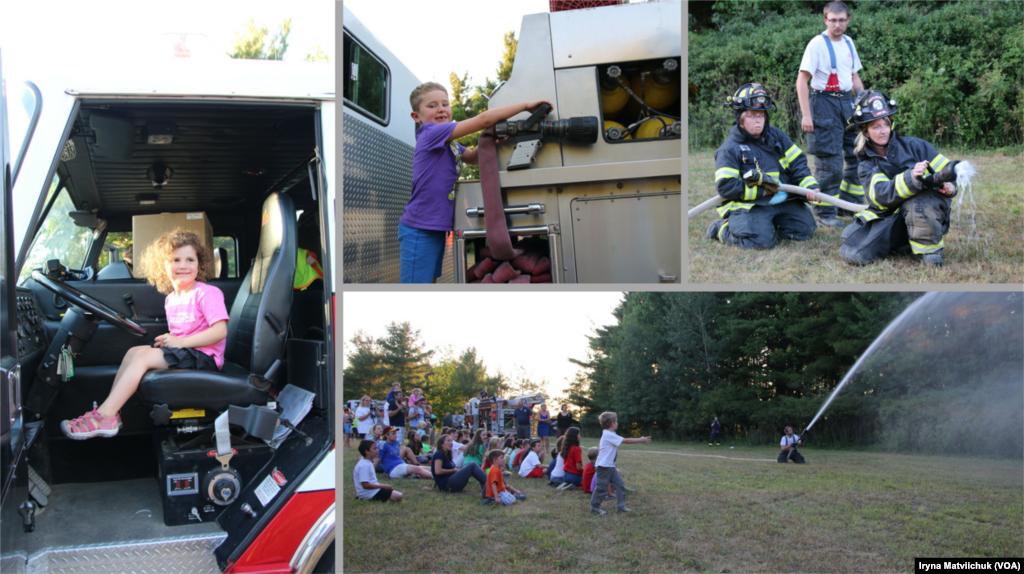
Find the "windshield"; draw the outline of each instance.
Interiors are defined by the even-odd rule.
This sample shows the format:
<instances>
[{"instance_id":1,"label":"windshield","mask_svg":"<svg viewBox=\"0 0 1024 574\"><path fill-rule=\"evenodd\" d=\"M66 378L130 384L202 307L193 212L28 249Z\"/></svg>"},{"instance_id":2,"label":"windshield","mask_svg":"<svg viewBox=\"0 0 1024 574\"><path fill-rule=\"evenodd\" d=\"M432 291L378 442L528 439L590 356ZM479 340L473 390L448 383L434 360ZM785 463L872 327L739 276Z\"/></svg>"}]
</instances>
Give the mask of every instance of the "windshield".
<instances>
[{"instance_id":1,"label":"windshield","mask_svg":"<svg viewBox=\"0 0 1024 574\"><path fill-rule=\"evenodd\" d=\"M36 268L45 268L47 260L58 259L67 267L81 269L87 253L91 231L87 228L77 226L68 214L76 209L65 189L61 188L57 197L48 213L40 231L35 238L19 278L18 284L23 284ZM49 198L58 189L59 177L55 176L48 194Z\"/></svg>"}]
</instances>

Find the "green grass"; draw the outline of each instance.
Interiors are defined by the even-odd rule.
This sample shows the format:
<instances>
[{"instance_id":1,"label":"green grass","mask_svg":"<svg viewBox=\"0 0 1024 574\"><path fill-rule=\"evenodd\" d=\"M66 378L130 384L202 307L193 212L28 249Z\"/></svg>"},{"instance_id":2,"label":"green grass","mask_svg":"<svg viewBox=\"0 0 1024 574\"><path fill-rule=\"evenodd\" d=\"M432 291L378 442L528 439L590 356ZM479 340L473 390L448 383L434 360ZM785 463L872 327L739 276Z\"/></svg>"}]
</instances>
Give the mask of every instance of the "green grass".
<instances>
[{"instance_id":1,"label":"green grass","mask_svg":"<svg viewBox=\"0 0 1024 574\"><path fill-rule=\"evenodd\" d=\"M945 237L945 266L938 269L924 267L914 258L905 256L889 258L865 267L849 266L839 258L842 228L818 228L813 239L805 242L780 241L774 249L766 251L742 249L707 240L704 232L718 216L713 208L689 221L689 281L693 283L829 283L929 284L934 283L1022 283L1024 278L1024 157L1018 147L1001 151L962 153L946 150L947 157L973 161L979 172L974 183L978 239L969 238L968 198L958 207L959 196L955 198L949 233ZM689 153L688 200L691 209L715 194L713 150ZM848 225L852 218L840 218ZM814 158L809 156L812 172Z\"/></svg>"},{"instance_id":2,"label":"green grass","mask_svg":"<svg viewBox=\"0 0 1024 574\"><path fill-rule=\"evenodd\" d=\"M529 496L527 500L506 508L482 506L475 480L459 495L422 490L424 480L385 480L406 495L401 504L355 501L351 472L359 456L355 449L343 449L343 568L345 572L690 572L889 572L913 570L913 557L1014 556L1024 555L1024 475L1021 461L914 456L803 448L808 465L775 464L776 447L723 446L712 449L702 445L656 442L648 445L624 445L619 449L618 465L628 486L639 490L626 498L632 514L616 514L613 500L604 503L608 516L589 515L589 497L580 491L560 492L545 485L547 481L514 477L506 480ZM728 460L703 456L710 454L758 460ZM584 440L584 449L596 441Z\"/></svg>"}]
</instances>

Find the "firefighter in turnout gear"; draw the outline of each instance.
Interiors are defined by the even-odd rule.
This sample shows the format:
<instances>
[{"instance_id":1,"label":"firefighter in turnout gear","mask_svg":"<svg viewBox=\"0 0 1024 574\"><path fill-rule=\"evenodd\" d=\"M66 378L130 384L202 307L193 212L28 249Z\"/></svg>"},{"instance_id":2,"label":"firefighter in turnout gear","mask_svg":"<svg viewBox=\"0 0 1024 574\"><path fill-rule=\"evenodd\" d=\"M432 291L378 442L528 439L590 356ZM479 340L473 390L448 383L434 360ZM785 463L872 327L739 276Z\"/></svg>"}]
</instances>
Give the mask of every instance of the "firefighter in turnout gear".
<instances>
[{"instance_id":1,"label":"firefighter in turnout gear","mask_svg":"<svg viewBox=\"0 0 1024 574\"><path fill-rule=\"evenodd\" d=\"M897 103L876 89L860 95L847 130L858 132L856 145L860 180L865 183L867 209L856 214L854 223L843 229L840 256L848 263L859 265L870 264L893 253L919 255L924 263L941 266L943 261L944 236L948 230L951 202L957 191L955 167L959 162L952 161L936 151L930 143L914 137L901 137L893 130L891 117L898 108Z\"/></svg>"},{"instance_id":2,"label":"firefighter in turnout gear","mask_svg":"<svg viewBox=\"0 0 1024 574\"><path fill-rule=\"evenodd\" d=\"M717 208L720 217L707 230L707 238L743 248L768 249L773 248L778 239L807 240L813 237L816 227L813 215L805 205L803 197L778 191L778 182L815 190L820 187L808 168L806 157L785 133L770 125L768 114L774 107L771 97L759 83L745 84L724 104L735 110L736 122L727 141L715 152L716 168L716 190L726 201Z\"/></svg>"}]
</instances>

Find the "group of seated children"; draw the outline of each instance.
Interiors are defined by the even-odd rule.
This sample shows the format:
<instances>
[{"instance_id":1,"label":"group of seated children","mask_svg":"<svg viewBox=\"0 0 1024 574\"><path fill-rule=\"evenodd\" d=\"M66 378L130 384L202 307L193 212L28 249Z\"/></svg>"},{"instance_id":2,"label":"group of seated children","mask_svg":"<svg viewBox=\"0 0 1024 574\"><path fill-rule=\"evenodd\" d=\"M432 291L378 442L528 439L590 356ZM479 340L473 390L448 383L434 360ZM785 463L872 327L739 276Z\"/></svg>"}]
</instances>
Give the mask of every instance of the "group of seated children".
<instances>
[{"instance_id":1,"label":"group of seated children","mask_svg":"<svg viewBox=\"0 0 1024 574\"><path fill-rule=\"evenodd\" d=\"M628 512L624 505L625 487L615 467L618 444L651 441L650 437L625 439L615 434L617 419L614 413L604 413L599 419L604 429L599 447L592 447L587 450L588 463L583 466L579 429L573 426L557 441L552 463L545 468L543 461L542 442L538 439L526 440L494 437L485 429L478 429L470 439L468 431L445 427L437 438L432 455L429 446L425 446L419 433L411 433L406 446L398 445L394 427L375 428L358 447L362 458L356 466L354 477L358 497L364 499L401 501L402 495L390 486L376 483L375 470L395 479L408 477L432 478L436 487L443 492L461 492L472 478L480 483L484 504L509 505L526 498L522 492L505 482L505 477L518 468L518 475L523 478L541 478L548 474L549 484L563 490L581 489L592 496L590 505L595 513L602 514L599 503L607 498L616 498L618 510Z\"/></svg>"}]
</instances>

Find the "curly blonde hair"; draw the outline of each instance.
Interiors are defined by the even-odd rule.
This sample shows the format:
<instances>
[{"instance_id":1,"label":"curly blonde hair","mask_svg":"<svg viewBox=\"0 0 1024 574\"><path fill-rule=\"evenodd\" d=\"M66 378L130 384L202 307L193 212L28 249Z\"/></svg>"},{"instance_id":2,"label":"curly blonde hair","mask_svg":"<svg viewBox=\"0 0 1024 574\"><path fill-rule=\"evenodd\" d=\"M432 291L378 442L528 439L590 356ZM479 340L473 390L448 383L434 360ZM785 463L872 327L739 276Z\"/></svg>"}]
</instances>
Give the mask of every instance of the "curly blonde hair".
<instances>
[{"instance_id":1,"label":"curly blonde hair","mask_svg":"<svg viewBox=\"0 0 1024 574\"><path fill-rule=\"evenodd\" d=\"M213 258L210 250L196 233L181 228L177 228L160 236L146 248L139 262L137 276L144 278L162 294L171 293L174 289L166 270L166 263L170 261L173 251L187 245L192 246L196 253L198 260L197 281L206 281L209 273L213 268Z\"/></svg>"}]
</instances>

